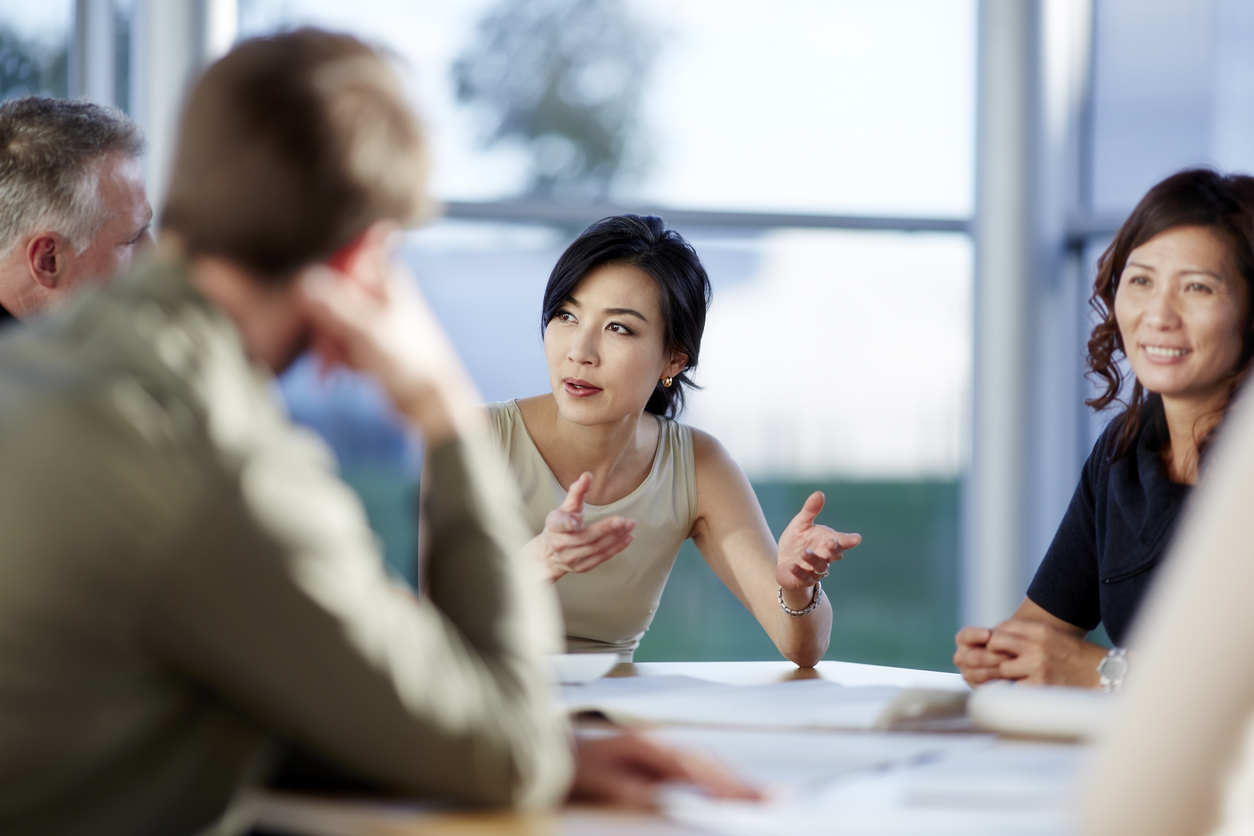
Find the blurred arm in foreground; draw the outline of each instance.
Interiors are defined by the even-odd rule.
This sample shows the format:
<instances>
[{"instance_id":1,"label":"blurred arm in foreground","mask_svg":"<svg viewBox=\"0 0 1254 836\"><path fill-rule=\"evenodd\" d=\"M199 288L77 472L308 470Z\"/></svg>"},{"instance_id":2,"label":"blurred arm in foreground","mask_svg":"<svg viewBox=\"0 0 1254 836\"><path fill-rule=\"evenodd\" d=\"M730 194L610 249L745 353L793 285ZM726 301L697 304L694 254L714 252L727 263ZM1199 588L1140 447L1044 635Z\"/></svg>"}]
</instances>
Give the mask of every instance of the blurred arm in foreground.
<instances>
[{"instance_id":1,"label":"blurred arm in foreground","mask_svg":"<svg viewBox=\"0 0 1254 836\"><path fill-rule=\"evenodd\" d=\"M1246 735L1254 708L1254 608L1250 607L1249 592L1254 586L1254 446L1254 400L1248 392L1236 408L1213 455L1213 467L1197 493L1170 551L1170 555L1130 641L1136 654L1113 726L1100 746L1085 791L1082 832L1091 836L1134 833L1143 836L1182 836L1217 832L1227 834L1246 833L1254 823L1254 798L1249 781L1254 753Z\"/></svg>"}]
</instances>

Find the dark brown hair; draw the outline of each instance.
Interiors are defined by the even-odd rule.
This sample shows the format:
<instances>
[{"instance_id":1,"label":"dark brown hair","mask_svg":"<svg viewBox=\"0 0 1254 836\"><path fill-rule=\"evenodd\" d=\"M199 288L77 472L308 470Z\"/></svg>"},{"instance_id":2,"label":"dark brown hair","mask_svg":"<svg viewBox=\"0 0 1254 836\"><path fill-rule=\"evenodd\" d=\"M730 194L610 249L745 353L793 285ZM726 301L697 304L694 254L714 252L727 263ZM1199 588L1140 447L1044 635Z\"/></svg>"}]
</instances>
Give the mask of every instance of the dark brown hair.
<instances>
[{"instance_id":1,"label":"dark brown hair","mask_svg":"<svg viewBox=\"0 0 1254 836\"><path fill-rule=\"evenodd\" d=\"M677 231L668 228L661 217L629 215L606 217L592 224L564 251L552 271L544 293L541 320L541 334L573 295L580 282L594 269L607 264L628 264L652 277L660 291L666 351L679 351L687 356L686 366L674 377L671 388L657 382L645 408L645 412L673 419L682 411L687 389L698 388L689 373L697 366L701 341L711 297L711 288L707 273L694 249Z\"/></svg>"},{"instance_id":2,"label":"dark brown hair","mask_svg":"<svg viewBox=\"0 0 1254 836\"><path fill-rule=\"evenodd\" d=\"M1090 305L1100 318L1088 342L1088 377L1105 390L1085 403L1099 411L1118 401L1124 378L1116 355L1126 353L1115 316L1115 297L1130 252L1165 231L1194 225L1215 231L1228 245L1233 262L1246 284L1246 312L1242 330L1243 344L1240 360L1230 374L1227 406L1249 369L1254 349L1254 176L1224 175L1210 169L1202 168L1180 171L1154 186L1137 205L1100 258ZM1133 389L1122 413L1115 420L1123 422L1113 449L1108 453L1113 460L1131 451L1149 414L1150 397L1134 377ZM1199 455L1205 451L1214 428L1198 444Z\"/></svg>"},{"instance_id":3,"label":"dark brown hair","mask_svg":"<svg viewBox=\"0 0 1254 836\"><path fill-rule=\"evenodd\" d=\"M350 36L307 28L243 42L209 68L191 93L183 118L169 196L162 217L162 226L175 231L189 254L224 255L266 280L283 281L308 264L326 259L380 219L415 224L427 210L424 196L427 162L422 131L406 102L398 76L374 50Z\"/></svg>"}]
</instances>

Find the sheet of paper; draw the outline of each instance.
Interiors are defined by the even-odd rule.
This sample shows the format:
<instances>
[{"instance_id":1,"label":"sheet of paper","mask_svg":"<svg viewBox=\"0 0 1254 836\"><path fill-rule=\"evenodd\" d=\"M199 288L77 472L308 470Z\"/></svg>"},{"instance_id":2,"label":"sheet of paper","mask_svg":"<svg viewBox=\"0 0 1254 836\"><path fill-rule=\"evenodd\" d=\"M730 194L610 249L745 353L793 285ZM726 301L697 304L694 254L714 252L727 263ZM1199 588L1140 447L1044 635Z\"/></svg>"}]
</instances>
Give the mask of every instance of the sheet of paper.
<instances>
[{"instance_id":1,"label":"sheet of paper","mask_svg":"<svg viewBox=\"0 0 1254 836\"><path fill-rule=\"evenodd\" d=\"M581 685L564 686L561 695L569 712L598 711L621 724L678 724L785 729L873 729L899 704L894 702L904 695L925 694L892 686L845 686L825 680L788 681L762 685L728 685L682 676L608 678ZM965 696L948 692L936 692L959 713Z\"/></svg>"},{"instance_id":2,"label":"sheet of paper","mask_svg":"<svg viewBox=\"0 0 1254 836\"><path fill-rule=\"evenodd\" d=\"M848 773L819 788L759 804L713 800L684 789L670 790L664 808L672 820L728 836L763 836L800 831L815 836L1061 836L1075 831L1072 817L1074 788L1084 751L1082 747L998 741L989 745L960 748L877 770Z\"/></svg>"},{"instance_id":3,"label":"sheet of paper","mask_svg":"<svg viewBox=\"0 0 1254 836\"><path fill-rule=\"evenodd\" d=\"M832 785L839 779L853 775L925 763L993 745L996 739L992 735L918 734L887 732L856 732L816 730L790 731L675 726L646 731L646 736L677 748L702 752L725 765L736 774L778 799L818 790Z\"/></svg>"}]
</instances>

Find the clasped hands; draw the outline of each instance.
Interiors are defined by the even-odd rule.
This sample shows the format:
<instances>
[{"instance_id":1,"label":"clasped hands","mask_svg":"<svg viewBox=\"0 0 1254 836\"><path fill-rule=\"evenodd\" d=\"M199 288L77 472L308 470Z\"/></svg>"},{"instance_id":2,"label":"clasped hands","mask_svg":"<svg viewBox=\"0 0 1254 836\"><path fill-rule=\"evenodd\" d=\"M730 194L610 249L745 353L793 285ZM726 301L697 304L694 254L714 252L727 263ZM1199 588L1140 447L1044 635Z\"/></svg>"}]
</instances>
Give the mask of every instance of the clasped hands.
<instances>
[{"instance_id":1,"label":"clasped hands","mask_svg":"<svg viewBox=\"0 0 1254 836\"><path fill-rule=\"evenodd\" d=\"M1095 687L1100 683L1096 669L1107 650L1050 624L1022 619L1011 619L991 628L970 626L961 630L955 637L957 648L953 660L967 682L973 686L1000 679L1037 684L1064 685L1080 687Z\"/></svg>"}]
</instances>

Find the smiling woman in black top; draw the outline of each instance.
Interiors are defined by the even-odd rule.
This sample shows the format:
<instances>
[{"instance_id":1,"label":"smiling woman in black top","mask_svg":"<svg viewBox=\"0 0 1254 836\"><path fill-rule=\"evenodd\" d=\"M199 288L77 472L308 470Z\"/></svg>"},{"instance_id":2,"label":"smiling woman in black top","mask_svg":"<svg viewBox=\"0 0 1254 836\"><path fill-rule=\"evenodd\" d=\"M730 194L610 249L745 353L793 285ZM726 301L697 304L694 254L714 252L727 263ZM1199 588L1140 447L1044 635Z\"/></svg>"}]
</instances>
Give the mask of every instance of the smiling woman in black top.
<instances>
[{"instance_id":1,"label":"smiling woman in black top","mask_svg":"<svg viewBox=\"0 0 1254 836\"><path fill-rule=\"evenodd\" d=\"M1124 380L1118 361L1123 356L1135 377L1127 406L1102 433L1084 467L1079 484L1052 543L1014 617L994 628L966 627L956 636L955 664L972 685L996 679L1097 687L1105 649L1084 639L1101 622L1116 645L1121 644L1151 580L1191 486L1197 482L1199 464L1254 356L1251 301L1254 297L1254 178L1199 169L1180 172L1155 186L1140 202L1100 259L1091 304L1101 318L1088 344L1091 375L1106 387L1102 395L1087 402L1099 411L1119 399Z\"/></svg>"}]
</instances>

